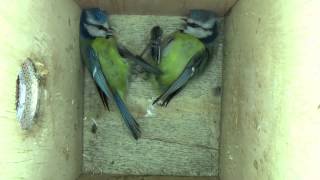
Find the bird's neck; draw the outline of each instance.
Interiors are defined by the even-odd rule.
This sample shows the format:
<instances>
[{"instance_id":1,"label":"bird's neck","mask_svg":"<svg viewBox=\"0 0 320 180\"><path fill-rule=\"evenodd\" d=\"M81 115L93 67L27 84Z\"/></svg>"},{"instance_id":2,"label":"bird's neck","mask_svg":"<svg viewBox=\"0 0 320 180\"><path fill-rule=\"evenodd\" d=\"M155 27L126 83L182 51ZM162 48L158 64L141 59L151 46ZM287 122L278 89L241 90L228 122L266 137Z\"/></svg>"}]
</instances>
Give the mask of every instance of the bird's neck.
<instances>
[{"instance_id":1,"label":"bird's neck","mask_svg":"<svg viewBox=\"0 0 320 180\"><path fill-rule=\"evenodd\" d=\"M212 34L210 36L200 39L200 42L201 40L204 44L208 44L212 42L217 38L218 34L218 27L217 22L212 29L211 28Z\"/></svg>"}]
</instances>

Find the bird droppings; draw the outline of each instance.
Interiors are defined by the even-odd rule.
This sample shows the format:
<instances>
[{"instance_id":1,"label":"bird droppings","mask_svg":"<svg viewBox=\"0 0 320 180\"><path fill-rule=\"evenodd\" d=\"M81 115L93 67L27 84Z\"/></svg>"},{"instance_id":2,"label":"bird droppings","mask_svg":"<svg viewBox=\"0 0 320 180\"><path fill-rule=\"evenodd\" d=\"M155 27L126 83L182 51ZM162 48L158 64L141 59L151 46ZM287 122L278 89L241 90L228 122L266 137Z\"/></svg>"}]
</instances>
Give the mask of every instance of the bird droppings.
<instances>
[{"instance_id":1,"label":"bird droppings","mask_svg":"<svg viewBox=\"0 0 320 180\"><path fill-rule=\"evenodd\" d=\"M37 114L39 103L39 96L40 92L39 85L39 81L37 73L33 63L30 59L27 59L22 65L21 69L18 75L16 87L16 116L19 123L22 129L30 129L34 123L35 118Z\"/></svg>"},{"instance_id":2,"label":"bird droppings","mask_svg":"<svg viewBox=\"0 0 320 180\"><path fill-rule=\"evenodd\" d=\"M148 99L149 104L146 110L146 112L144 116L145 117L154 117L156 115L155 110L155 106L151 103L153 102L155 98L150 98L152 99Z\"/></svg>"},{"instance_id":3,"label":"bird droppings","mask_svg":"<svg viewBox=\"0 0 320 180\"><path fill-rule=\"evenodd\" d=\"M227 150L226 155L227 153L227 157L229 160L233 160L233 158L229 150L228 152Z\"/></svg>"},{"instance_id":4,"label":"bird droppings","mask_svg":"<svg viewBox=\"0 0 320 180\"><path fill-rule=\"evenodd\" d=\"M64 154L65 158L65 160L69 160L70 154L70 150L69 145L65 145L67 146L62 149L62 153Z\"/></svg>"},{"instance_id":5,"label":"bird droppings","mask_svg":"<svg viewBox=\"0 0 320 180\"><path fill-rule=\"evenodd\" d=\"M44 99L47 100L48 98L48 92L45 88L43 91L44 95Z\"/></svg>"}]
</instances>

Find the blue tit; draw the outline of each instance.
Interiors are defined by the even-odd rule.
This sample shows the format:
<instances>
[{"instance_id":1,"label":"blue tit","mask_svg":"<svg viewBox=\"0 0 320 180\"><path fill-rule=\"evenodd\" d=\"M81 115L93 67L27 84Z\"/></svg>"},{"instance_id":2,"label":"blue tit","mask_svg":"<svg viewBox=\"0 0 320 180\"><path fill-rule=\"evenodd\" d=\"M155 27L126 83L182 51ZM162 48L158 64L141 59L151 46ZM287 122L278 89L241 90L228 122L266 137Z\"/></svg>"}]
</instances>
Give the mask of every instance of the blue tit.
<instances>
[{"instance_id":1,"label":"blue tit","mask_svg":"<svg viewBox=\"0 0 320 180\"><path fill-rule=\"evenodd\" d=\"M118 43L113 35L113 31L108 22L108 16L106 12L97 8L92 8L90 9L86 9L82 11L80 22L80 46L81 56L93 79L104 104L108 107L108 100L113 100L118 108L126 125L129 129L135 139L138 139L141 135L139 125L129 111L124 102L128 86L128 79L130 74L131 62L138 64L147 71L152 73L159 74L161 73L157 67L153 67L141 58L132 53L122 45Z\"/></svg>"},{"instance_id":2,"label":"blue tit","mask_svg":"<svg viewBox=\"0 0 320 180\"><path fill-rule=\"evenodd\" d=\"M213 12L204 10L191 10L189 15L187 18L183 18L184 22L184 29L175 32L167 37L162 43L161 60L158 66L163 73L157 76L156 79L160 87L162 93L152 104L158 103L161 106L167 106L171 99L181 91L192 77L200 72L202 72L208 61L211 57L210 45L214 42L218 34L218 28L217 24L219 19Z\"/></svg>"}]
</instances>

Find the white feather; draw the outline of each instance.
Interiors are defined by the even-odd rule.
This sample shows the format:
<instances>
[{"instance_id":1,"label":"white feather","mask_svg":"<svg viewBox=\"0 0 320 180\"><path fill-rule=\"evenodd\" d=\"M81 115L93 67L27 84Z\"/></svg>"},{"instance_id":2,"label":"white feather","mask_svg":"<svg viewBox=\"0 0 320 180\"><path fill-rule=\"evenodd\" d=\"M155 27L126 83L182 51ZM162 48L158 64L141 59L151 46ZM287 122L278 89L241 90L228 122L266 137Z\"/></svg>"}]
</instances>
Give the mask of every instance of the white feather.
<instances>
[{"instance_id":1,"label":"white feather","mask_svg":"<svg viewBox=\"0 0 320 180\"><path fill-rule=\"evenodd\" d=\"M203 28L196 28L189 26L188 25L186 29L184 29L184 32L191 35L201 39L204 38L208 37L208 36L212 35L212 31L201 29Z\"/></svg>"},{"instance_id":2,"label":"white feather","mask_svg":"<svg viewBox=\"0 0 320 180\"><path fill-rule=\"evenodd\" d=\"M105 37L107 36L107 32L103 30L99 29L96 27L91 25L85 24L84 25L84 26L87 30L91 36L96 37Z\"/></svg>"},{"instance_id":3,"label":"white feather","mask_svg":"<svg viewBox=\"0 0 320 180\"><path fill-rule=\"evenodd\" d=\"M209 20L204 22L198 21L193 20L195 19L188 18L187 21L189 23L193 23L198 25L206 29L211 29L214 25L217 19L216 18L212 18Z\"/></svg>"},{"instance_id":4,"label":"white feather","mask_svg":"<svg viewBox=\"0 0 320 180\"><path fill-rule=\"evenodd\" d=\"M97 70L97 68L95 67L92 74L93 76L94 77L95 77Z\"/></svg>"}]
</instances>

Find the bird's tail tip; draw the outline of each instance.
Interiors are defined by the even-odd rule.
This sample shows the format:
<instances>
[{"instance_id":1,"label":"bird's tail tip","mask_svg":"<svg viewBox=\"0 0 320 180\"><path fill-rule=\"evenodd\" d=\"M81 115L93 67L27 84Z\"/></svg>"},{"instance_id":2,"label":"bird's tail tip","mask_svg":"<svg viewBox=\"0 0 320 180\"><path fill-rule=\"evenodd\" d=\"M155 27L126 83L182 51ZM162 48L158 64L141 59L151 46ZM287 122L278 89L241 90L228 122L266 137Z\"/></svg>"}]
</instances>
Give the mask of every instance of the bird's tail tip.
<instances>
[{"instance_id":1,"label":"bird's tail tip","mask_svg":"<svg viewBox=\"0 0 320 180\"><path fill-rule=\"evenodd\" d=\"M138 123L131 114L128 110L126 106L119 95L117 94L119 93L115 93L114 97L117 105L121 114L126 125L130 131L135 140L137 140L141 137L141 133L140 126Z\"/></svg>"}]
</instances>

